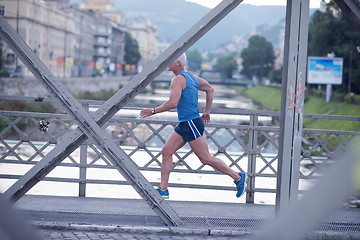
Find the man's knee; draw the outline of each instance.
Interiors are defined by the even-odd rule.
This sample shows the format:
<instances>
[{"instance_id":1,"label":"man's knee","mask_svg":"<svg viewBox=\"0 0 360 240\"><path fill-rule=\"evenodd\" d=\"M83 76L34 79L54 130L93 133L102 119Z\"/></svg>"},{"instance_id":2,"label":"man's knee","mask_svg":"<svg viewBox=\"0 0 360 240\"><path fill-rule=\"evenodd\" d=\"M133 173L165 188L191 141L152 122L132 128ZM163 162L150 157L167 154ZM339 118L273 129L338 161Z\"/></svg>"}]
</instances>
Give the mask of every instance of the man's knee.
<instances>
[{"instance_id":1,"label":"man's knee","mask_svg":"<svg viewBox=\"0 0 360 240\"><path fill-rule=\"evenodd\" d=\"M212 166L211 162L211 158L207 157L199 157L199 159L202 164Z\"/></svg>"},{"instance_id":2,"label":"man's knee","mask_svg":"<svg viewBox=\"0 0 360 240\"><path fill-rule=\"evenodd\" d=\"M161 151L162 156L166 158L167 157L169 157L173 155L173 152L168 148L164 147Z\"/></svg>"},{"instance_id":3,"label":"man's knee","mask_svg":"<svg viewBox=\"0 0 360 240\"><path fill-rule=\"evenodd\" d=\"M206 155L201 157L201 159L199 156L200 161L205 165L210 165L208 166L214 167L218 161L219 159L215 157L210 154L206 154Z\"/></svg>"}]
</instances>

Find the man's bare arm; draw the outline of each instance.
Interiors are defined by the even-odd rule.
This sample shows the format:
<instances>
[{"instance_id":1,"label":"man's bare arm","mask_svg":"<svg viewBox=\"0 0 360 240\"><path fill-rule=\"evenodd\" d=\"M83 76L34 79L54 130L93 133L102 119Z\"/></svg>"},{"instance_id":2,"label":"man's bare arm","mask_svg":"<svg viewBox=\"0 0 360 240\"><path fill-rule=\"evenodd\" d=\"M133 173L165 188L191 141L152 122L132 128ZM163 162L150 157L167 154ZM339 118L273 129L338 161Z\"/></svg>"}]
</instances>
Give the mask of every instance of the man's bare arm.
<instances>
[{"instance_id":1,"label":"man's bare arm","mask_svg":"<svg viewBox=\"0 0 360 240\"><path fill-rule=\"evenodd\" d=\"M170 92L169 99L161 105L155 108L155 113L157 113L164 112L176 107L180 99L182 91L185 87L182 85L186 84L185 78L181 75L179 75L172 79ZM142 117L146 117L152 115L151 109L148 108L141 110L140 114Z\"/></svg>"},{"instance_id":2,"label":"man's bare arm","mask_svg":"<svg viewBox=\"0 0 360 240\"><path fill-rule=\"evenodd\" d=\"M206 102L203 115L202 116L204 122L206 125L209 121L210 123L210 112L213 100L214 94L214 90L212 86L205 80L199 77L195 77L198 79L199 83L199 90L206 92Z\"/></svg>"},{"instance_id":3,"label":"man's bare arm","mask_svg":"<svg viewBox=\"0 0 360 240\"><path fill-rule=\"evenodd\" d=\"M171 82L171 86L169 98L168 100L158 107L155 108L156 112L164 112L169 110L173 108L176 108L181 96L182 90L183 90L182 86L184 82L185 78L181 79L182 75L174 78Z\"/></svg>"},{"instance_id":4,"label":"man's bare arm","mask_svg":"<svg viewBox=\"0 0 360 240\"><path fill-rule=\"evenodd\" d=\"M212 86L205 80L199 77L197 77L197 78L199 82L199 90L206 92L206 102L204 112L208 112L209 114L212 105L214 93L214 90Z\"/></svg>"}]
</instances>

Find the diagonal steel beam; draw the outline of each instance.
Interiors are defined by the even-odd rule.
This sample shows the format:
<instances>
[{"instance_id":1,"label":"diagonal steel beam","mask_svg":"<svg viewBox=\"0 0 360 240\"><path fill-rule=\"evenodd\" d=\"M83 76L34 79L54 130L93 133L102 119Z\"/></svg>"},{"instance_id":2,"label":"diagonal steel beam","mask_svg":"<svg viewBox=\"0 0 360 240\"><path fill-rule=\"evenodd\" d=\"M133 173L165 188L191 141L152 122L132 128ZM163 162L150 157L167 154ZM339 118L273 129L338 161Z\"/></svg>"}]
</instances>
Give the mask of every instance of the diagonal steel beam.
<instances>
[{"instance_id":1,"label":"diagonal steel beam","mask_svg":"<svg viewBox=\"0 0 360 240\"><path fill-rule=\"evenodd\" d=\"M54 168L69 154L85 141L88 137L95 142L118 169L152 208L164 221L167 225L179 225L181 221L174 211L170 215L166 212L171 210L167 206L161 198L160 200L153 188L139 172L134 164L123 151L110 140L111 138L99 128L107 121L120 109L135 96L137 92L144 88L173 61L200 38L238 5L243 1L241 0L225 0L206 15L162 54L154 61L150 64L128 84L111 98L94 114L94 120L53 76L45 66L19 37L2 17L0 21L1 28L0 35L12 50L21 58L24 63L33 73L37 78L42 80L51 91L55 93L58 99L75 119L77 120L81 129L77 129L71 133L67 139L59 144L43 159L6 191L5 196L11 200L16 201L28 191L33 186L42 179ZM18 43L25 44L19 48Z\"/></svg>"},{"instance_id":2,"label":"diagonal steel beam","mask_svg":"<svg viewBox=\"0 0 360 240\"><path fill-rule=\"evenodd\" d=\"M360 29L360 1L358 0L334 0L335 2L340 8L352 23L359 29Z\"/></svg>"},{"instance_id":3,"label":"diagonal steel beam","mask_svg":"<svg viewBox=\"0 0 360 240\"><path fill-rule=\"evenodd\" d=\"M134 163L120 147L114 142L109 134L103 130L89 114L71 94L67 91L63 85L56 80L54 76L34 53L2 17L0 21L3 30L0 35L8 45L17 55L35 76L49 89L59 102L66 109L69 114L77 123L82 132L94 143L113 165L133 187L138 193L159 216L167 225L182 225L182 220L170 206L162 198L153 187L139 171L137 167ZM65 140L71 143L73 140L69 138Z\"/></svg>"}]
</instances>

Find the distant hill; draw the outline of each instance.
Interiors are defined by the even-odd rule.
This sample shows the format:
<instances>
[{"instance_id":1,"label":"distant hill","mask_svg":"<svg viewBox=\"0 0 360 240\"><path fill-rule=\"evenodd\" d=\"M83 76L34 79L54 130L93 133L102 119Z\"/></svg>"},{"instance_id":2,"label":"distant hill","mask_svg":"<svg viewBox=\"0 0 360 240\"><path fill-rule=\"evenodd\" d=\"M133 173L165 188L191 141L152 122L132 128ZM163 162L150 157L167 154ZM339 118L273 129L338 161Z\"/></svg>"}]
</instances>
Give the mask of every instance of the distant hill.
<instances>
[{"instance_id":1,"label":"distant hill","mask_svg":"<svg viewBox=\"0 0 360 240\"><path fill-rule=\"evenodd\" d=\"M115 7L124 13L126 18L133 18L137 16L142 15L152 20L158 27L161 39L169 42L173 42L183 34L206 14L211 10L200 5L182 0L115 0ZM256 30L257 26L262 25L273 25L278 24L286 16L286 6L255 6L247 4L241 4L235 9L193 46L201 50L209 50L217 48L220 45L229 41L231 37L235 35L246 34ZM81 2L81 0L72 0L72 2Z\"/></svg>"},{"instance_id":2,"label":"distant hill","mask_svg":"<svg viewBox=\"0 0 360 240\"><path fill-rule=\"evenodd\" d=\"M134 0L130 1L120 0L115 2L115 7L123 12L128 19L140 15L149 17L159 28L161 38L170 42L174 41L184 33L212 9L183 0ZM281 19L285 17L286 9L284 6L256 6L245 4L241 4L227 16L217 25L212 29L200 40L196 43L194 47L203 50L213 49L226 42L234 35L245 34L255 30L256 26L261 25L278 23Z\"/></svg>"}]
</instances>

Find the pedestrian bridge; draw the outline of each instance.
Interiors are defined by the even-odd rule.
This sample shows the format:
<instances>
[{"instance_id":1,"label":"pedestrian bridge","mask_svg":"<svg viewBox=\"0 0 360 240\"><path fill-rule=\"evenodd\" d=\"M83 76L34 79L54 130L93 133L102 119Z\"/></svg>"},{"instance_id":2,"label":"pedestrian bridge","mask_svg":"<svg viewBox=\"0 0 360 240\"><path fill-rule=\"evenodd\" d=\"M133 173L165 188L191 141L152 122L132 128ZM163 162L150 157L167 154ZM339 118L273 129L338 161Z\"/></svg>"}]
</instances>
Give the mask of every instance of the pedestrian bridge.
<instances>
[{"instance_id":1,"label":"pedestrian bridge","mask_svg":"<svg viewBox=\"0 0 360 240\"><path fill-rule=\"evenodd\" d=\"M45 182L64 182L68 185L77 184L79 196L86 196L89 189L95 184L130 185L166 225L179 226L184 223L167 201L163 200L152 187L159 179L151 180L147 173L159 171L160 165L158 146L165 142L166 131L170 131L176 123L168 121L116 118L115 114L124 107L171 63L243 1L241 0L224 0L207 14L182 36L147 66L126 85L107 101L93 114L86 111L87 103L80 104L47 68L30 47L26 45L13 28L0 16L0 36L33 74L45 86L67 114L56 114L0 111L4 128L0 132L2 153L1 164L17 166L8 168L0 176L9 187L4 195L7 200L17 201L40 181ZM359 121L359 118L350 117L307 115L302 112L304 97L301 91L305 84L303 76L306 71L307 45L309 14L309 0L294 1L288 0L284 50L283 99L280 119L281 129L274 120L274 125L260 126L257 116L264 115L276 118L279 114L275 113L239 110L231 113L241 115L247 114L250 118L249 124L210 124L205 134L213 154L222 158L230 167L249 174L250 180L245 199L246 203L253 203L260 194L276 194L276 202L281 211L277 222L272 237L287 233L289 237L300 236L314 225L336 204L352 193L354 188L350 174L352 167L351 161L344 161L337 165L336 171L325 175L319 182L319 187L298 201L298 186L301 194L309 188L309 183L302 185L303 180L317 178L323 174L322 170L329 165L336 164L342 153L347 151L358 133L323 129L302 129L302 119L307 117L346 121ZM176 154L174 164L175 180L178 174L199 174L221 178L214 170L190 160L192 151L185 148L184 152ZM202 185L192 179L185 183L172 182L170 187L174 188L207 189L219 191L233 190L232 186L222 181L211 184L207 177ZM359 26L359 4L349 0L335 0L340 8ZM116 169L124 178L112 178L109 171ZM106 179L93 177L102 170L109 174ZM277 179L279 187L274 188L270 178ZM331 201L321 204L318 200L331 198ZM45 122L40 129L49 131L39 131L39 120ZM313 206L311 199L316 200L317 205ZM60 173L55 171L61 168L65 170ZM18 166L28 166L25 170ZM337 194L333 194L333 189L337 189ZM49 189L57 191L56 186ZM267 179L259 185L261 179ZM69 169L76 169L76 174ZM120 148L129 145L128 149ZM340 176L334 179L335 174ZM79 157L75 156L77 150Z\"/></svg>"},{"instance_id":2,"label":"pedestrian bridge","mask_svg":"<svg viewBox=\"0 0 360 240\"><path fill-rule=\"evenodd\" d=\"M222 159L233 169L240 172L245 172L250 176L246 196L241 199L234 198L234 185L228 177L201 163L192 152L187 144L174 155L174 167L169 186L173 189L171 195L174 200L260 203L275 204L276 184L278 173L279 112L214 108L211 114L221 116L221 120L227 117L240 116L238 122L226 123L219 121L214 117L212 123L207 125L204 134L208 142L211 154ZM0 111L3 122L0 133L0 162L1 166L0 181L2 186L10 187L11 183L20 178L32 166L36 164L60 142L68 137L76 126L76 122L67 114L44 113L9 111ZM61 192L66 195L83 197L87 196L94 197L138 198L136 192L128 188L129 183L121 177L107 158L92 141L88 140L67 157L64 161L44 178L44 187L36 189L42 194L56 195ZM125 114L127 110L138 112L145 106L134 103L130 103L102 127L112 136L113 141L121 147L142 173L154 186L159 183L161 160L161 149L177 122L155 118L140 119L134 115ZM360 133L327 129L303 129L300 165L300 193L311 187L312 181L320 176L322 172L344 152L349 149L354 139ZM359 117L304 114L304 118L323 119L328 121L359 122ZM3 96L2 100L9 99L23 101L31 101L38 105L52 99L42 99L42 103L38 102L38 98L8 97ZM102 101L80 100L82 104L88 108L101 106ZM40 131L39 121L49 122L48 131ZM218 192L220 197L214 199ZM150 104L146 107L154 107Z\"/></svg>"},{"instance_id":3,"label":"pedestrian bridge","mask_svg":"<svg viewBox=\"0 0 360 240\"><path fill-rule=\"evenodd\" d=\"M44 196L26 195L16 203L14 207L26 220L31 221L40 233L45 232L43 239L65 239L56 236L66 235L66 239L76 239L81 236L85 239L99 239L99 234L104 239L217 239L249 239L257 231L263 228L275 218L275 206L269 205L188 201L178 201L168 200L169 204L178 212L185 225L179 227L166 227L159 217L155 215L151 209L147 207L145 202L139 199L82 198L78 197ZM356 209L338 209L327 216L308 236L309 240L345 239L360 240L360 211Z\"/></svg>"}]
</instances>

